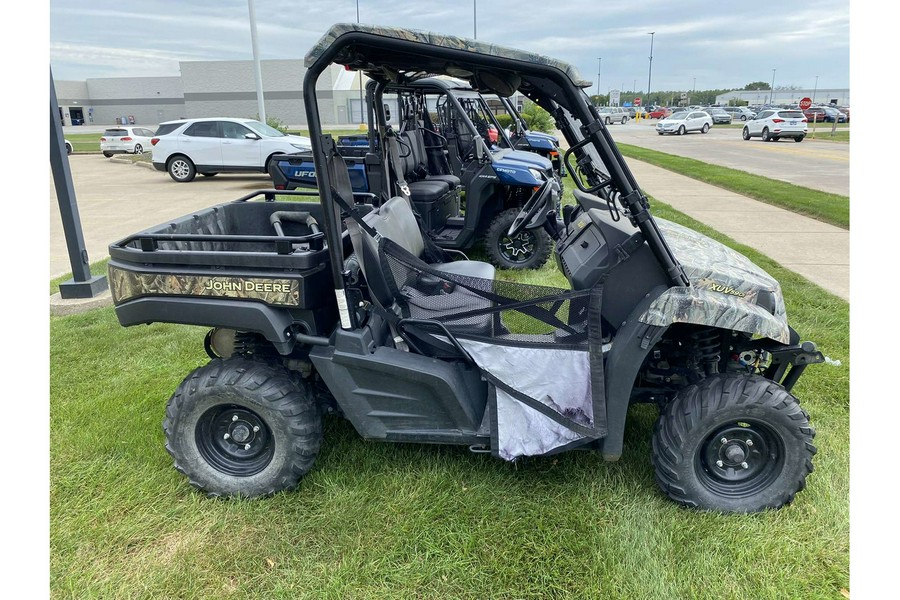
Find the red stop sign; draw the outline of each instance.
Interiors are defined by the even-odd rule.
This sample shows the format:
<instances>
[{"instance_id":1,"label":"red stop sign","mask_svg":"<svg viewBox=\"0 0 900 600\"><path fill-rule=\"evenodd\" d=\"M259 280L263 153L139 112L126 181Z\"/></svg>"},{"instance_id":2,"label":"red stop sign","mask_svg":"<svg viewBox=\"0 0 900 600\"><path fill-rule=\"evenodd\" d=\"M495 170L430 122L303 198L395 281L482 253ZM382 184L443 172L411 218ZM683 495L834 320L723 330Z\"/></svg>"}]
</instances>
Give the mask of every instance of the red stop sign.
<instances>
[{"instance_id":1,"label":"red stop sign","mask_svg":"<svg viewBox=\"0 0 900 600\"><path fill-rule=\"evenodd\" d=\"M801 110L805 110L809 108L811 106L812 102L810 98L806 97L799 102L799 106Z\"/></svg>"},{"instance_id":2,"label":"red stop sign","mask_svg":"<svg viewBox=\"0 0 900 600\"><path fill-rule=\"evenodd\" d=\"M634 106L641 106L641 99L640 97L636 97L633 102Z\"/></svg>"}]
</instances>

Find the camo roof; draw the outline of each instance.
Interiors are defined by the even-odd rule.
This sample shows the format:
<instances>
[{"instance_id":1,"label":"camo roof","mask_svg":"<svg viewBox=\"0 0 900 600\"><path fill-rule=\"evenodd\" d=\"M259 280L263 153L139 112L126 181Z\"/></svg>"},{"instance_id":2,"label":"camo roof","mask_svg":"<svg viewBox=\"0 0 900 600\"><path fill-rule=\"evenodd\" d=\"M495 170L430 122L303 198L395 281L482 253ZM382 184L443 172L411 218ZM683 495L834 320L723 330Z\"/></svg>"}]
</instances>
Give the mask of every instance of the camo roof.
<instances>
[{"instance_id":1,"label":"camo roof","mask_svg":"<svg viewBox=\"0 0 900 600\"><path fill-rule=\"evenodd\" d=\"M360 32L448 48L464 50L469 52L552 66L567 74L574 84L579 87L590 87L593 83L583 79L575 67L562 61L534 53L496 45L476 40L431 32L384 26L349 23L339 23L331 27L309 51L305 58L305 66L310 67L342 35L352 32Z\"/></svg>"}]
</instances>

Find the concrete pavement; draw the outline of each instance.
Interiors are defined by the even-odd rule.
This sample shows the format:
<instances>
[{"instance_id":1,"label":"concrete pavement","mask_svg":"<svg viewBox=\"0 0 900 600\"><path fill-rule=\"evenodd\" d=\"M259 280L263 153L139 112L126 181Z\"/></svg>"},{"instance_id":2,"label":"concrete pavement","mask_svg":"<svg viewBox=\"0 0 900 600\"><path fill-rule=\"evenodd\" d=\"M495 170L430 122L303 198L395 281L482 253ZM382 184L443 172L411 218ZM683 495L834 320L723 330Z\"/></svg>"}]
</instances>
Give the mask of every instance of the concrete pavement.
<instances>
[{"instance_id":1,"label":"concrete pavement","mask_svg":"<svg viewBox=\"0 0 900 600\"><path fill-rule=\"evenodd\" d=\"M634 159L626 159L642 190L646 193L738 242L755 249L834 294L849 301L849 231L710 185Z\"/></svg>"}]
</instances>

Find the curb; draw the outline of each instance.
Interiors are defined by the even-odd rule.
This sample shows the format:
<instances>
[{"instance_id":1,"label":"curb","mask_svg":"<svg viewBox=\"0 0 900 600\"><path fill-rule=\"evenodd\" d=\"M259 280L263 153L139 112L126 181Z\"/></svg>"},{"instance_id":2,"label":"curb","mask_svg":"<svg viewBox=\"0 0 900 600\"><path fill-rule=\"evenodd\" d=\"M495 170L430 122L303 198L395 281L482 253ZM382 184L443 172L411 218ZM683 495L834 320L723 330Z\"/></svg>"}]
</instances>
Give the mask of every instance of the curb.
<instances>
[{"instance_id":1,"label":"curb","mask_svg":"<svg viewBox=\"0 0 900 600\"><path fill-rule=\"evenodd\" d=\"M129 159L115 156L108 159L110 162L114 162L122 164L129 164L146 168L152 169L154 168L151 162L139 161L133 161Z\"/></svg>"},{"instance_id":2,"label":"curb","mask_svg":"<svg viewBox=\"0 0 900 600\"><path fill-rule=\"evenodd\" d=\"M94 298L74 299L62 299L60 293L53 294L50 298L50 314L53 316L64 316L81 313L86 311L113 305L112 300L111 293L108 289Z\"/></svg>"}]
</instances>

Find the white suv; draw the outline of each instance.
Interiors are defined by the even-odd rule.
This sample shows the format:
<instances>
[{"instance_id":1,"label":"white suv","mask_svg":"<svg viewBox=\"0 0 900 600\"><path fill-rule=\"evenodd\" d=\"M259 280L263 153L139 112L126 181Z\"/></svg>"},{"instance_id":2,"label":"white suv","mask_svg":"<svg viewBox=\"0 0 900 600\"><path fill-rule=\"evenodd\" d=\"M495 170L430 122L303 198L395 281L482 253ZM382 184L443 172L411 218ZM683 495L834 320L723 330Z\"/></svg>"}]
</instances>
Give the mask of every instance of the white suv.
<instances>
[{"instance_id":1,"label":"white suv","mask_svg":"<svg viewBox=\"0 0 900 600\"><path fill-rule=\"evenodd\" d=\"M800 109L767 109L762 111L753 119L748 120L742 131L743 140L749 140L753 137L759 137L764 141L776 141L784 137L792 138L796 142L802 142L807 133L807 119Z\"/></svg>"},{"instance_id":2,"label":"white suv","mask_svg":"<svg viewBox=\"0 0 900 600\"><path fill-rule=\"evenodd\" d=\"M224 118L205 118L173 121L161 123L152 141L152 163L157 170L166 171L177 182L191 182L198 172L208 177L221 172L253 172L266 173L269 159L276 154L306 151L311 149L310 139L306 137L284 134L268 125L252 119Z\"/></svg>"}]
</instances>

